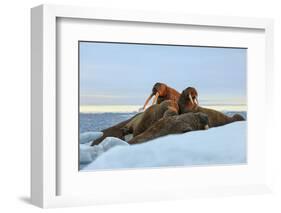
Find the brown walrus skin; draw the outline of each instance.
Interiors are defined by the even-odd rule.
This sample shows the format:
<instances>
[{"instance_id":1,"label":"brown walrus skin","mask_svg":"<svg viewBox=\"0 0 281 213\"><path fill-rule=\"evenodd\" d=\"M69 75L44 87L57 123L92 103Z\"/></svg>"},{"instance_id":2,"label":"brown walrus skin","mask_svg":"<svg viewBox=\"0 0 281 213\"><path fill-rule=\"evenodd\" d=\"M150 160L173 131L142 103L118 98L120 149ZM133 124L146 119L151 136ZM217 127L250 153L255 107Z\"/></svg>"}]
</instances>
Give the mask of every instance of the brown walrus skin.
<instances>
[{"instance_id":1,"label":"brown walrus skin","mask_svg":"<svg viewBox=\"0 0 281 213\"><path fill-rule=\"evenodd\" d=\"M193 111L191 110L195 108L199 105L198 100L198 94L197 90L193 87L189 87L182 91L182 92L178 100L178 104L180 112L180 113L184 113L188 111Z\"/></svg>"},{"instance_id":2,"label":"brown walrus skin","mask_svg":"<svg viewBox=\"0 0 281 213\"><path fill-rule=\"evenodd\" d=\"M159 96L157 100L157 104L159 104L164 101L166 100L170 100L175 101L177 102L180 96L180 93L171 87L163 83L159 83L158 81L153 87L152 92L155 96L156 93L159 93Z\"/></svg>"},{"instance_id":3,"label":"brown walrus skin","mask_svg":"<svg viewBox=\"0 0 281 213\"><path fill-rule=\"evenodd\" d=\"M228 116L218 111L211 109L201 107L197 105L192 104L188 94L189 94L190 88L191 87L189 87L182 92L178 102L180 113L180 114L192 112L200 112L204 113L208 115L209 123L209 127L216 127L231 123L237 121L242 121L246 120L241 116L242 115L236 114L231 117Z\"/></svg>"},{"instance_id":4,"label":"brown walrus skin","mask_svg":"<svg viewBox=\"0 0 281 213\"><path fill-rule=\"evenodd\" d=\"M179 110L177 102L169 100L165 100L167 101L164 101L159 104L153 105L146 109L141 116L137 117L140 119L135 119L130 122L123 127L124 134L128 134L133 133L134 137L140 134L150 127L151 126L157 121L163 117L177 115Z\"/></svg>"},{"instance_id":5,"label":"brown walrus skin","mask_svg":"<svg viewBox=\"0 0 281 213\"><path fill-rule=\"evenodd\" d=\"M180 93L171 87L170 87L167 85L166 84L157 82L158 83L155 83L152 89L152 92L145 102L144 106L141 108L144 110L149 102L153 96L155 96L153 101L152 105L156 103L159 104L164 101L167 100L171 100L177 102L180 96Z\"/></svg>"},{"instance_id":6,"label":"brown walrus skin","mask_svg":"<svg viewBox=\"0 0 281 213\"><path fill-rule=\"evenodd\" d=\"M242 121L246 120L241 116L242 115L236 114L231 117L228 116L218 111L211 109L200 107L199 106L192 111L193 112L200 112L204 113L208 115L210 128L212 127L216 127L224 125L237 121Z\"/></svg>"},{"instance_id":7,"label":"brown walrus skin","mask_svg":"<svg viewBox=\"0 0 281 213\"><path fill-rule=\"evenodd\" d=\"M137 144L146 142L153 139L171 134L178 134L187 132L191 131L208 129L208 116L203 113L186 113L184 114L166 117L159 120L153 125L144 132L133 138L127 143L132 144Z\"/></svg>"},{"instance_id":8,"label":"brown walrus skin","mask_svg":"<svg viewBox=\"0 0 281 213\"><path fill-rule=\"evenodd\" d=\"M124 140L124 135L125 137L123 130L124 126L132 120L135 119L143 113L138 113L140 114L137 114L131 118L106 129L102 130L103 134L103 136L102 137L95 140L91 143L91 146L97 145L103 141L106 137L114 137L119 138L123 140Z\"/></svg>"},{"instance_id":9,"label":"brown walrus skin","mask_svg":"<svg viewBox=\"0 0 281 213\"><path fill-rule=\"evenodd\" d=\"M139 124L143 117L144 113L145 112L142 112L137 115L139 116L136 116L128 122L122 127L123 134L125 135L132 134Z\"/></svg>"}]
</instances>

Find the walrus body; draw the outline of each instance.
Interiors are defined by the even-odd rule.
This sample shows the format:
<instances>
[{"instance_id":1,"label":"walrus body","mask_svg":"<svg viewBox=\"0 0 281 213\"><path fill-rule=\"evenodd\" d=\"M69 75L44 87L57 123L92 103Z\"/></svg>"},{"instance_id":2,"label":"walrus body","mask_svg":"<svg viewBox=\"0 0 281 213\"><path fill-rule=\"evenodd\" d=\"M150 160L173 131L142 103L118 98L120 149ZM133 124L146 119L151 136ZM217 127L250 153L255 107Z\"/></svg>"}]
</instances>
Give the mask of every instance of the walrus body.
<instances>
[{"instance_id":1,"label":"walrus body","mask_svg":"<svg viewBox=\"0 0 281 213\"><path fill-rule=\"evenodd\" d=\"M206 114L207 115L208 115L209 120L209 124L210 128L212 127L216 127L224 125L237 121L242 121L246 120L241 116L242 115L236 114L231 117L228 116L218 111L212 109L200 107L199 106L192 111L193 112L201 112Z\"/></svg>"},{"instance_id":2,"label":"walrus body","mask_svg":"<svg viewBox=\"0 0 281 213\"><path fill-rule=\"evenodd\" d=\"M211 109L201 107L194 103L194 95L192 95L191 91L196 91L192 93L194 94L198 92L195 89L196 88L188 87L182 92L180 97L178 103L180 114L193 112L195 113L200 112L204 113L208 115L209 123L209 127L216 127L231 123L237 121L241 121L245 120L241 115L237 114L233 115L235 116L230 117L226 115L221 112Z\"/></svg>"},{"instance_id":3,"label":"walrus body","mask_svg":"<svg viewBox=\"0 0 281 213\"><path fill-rule=\"evenodd\" d=\"M136 115L129 119L119 123L113 126L103 130L102 129L103 135L102 137L98 139L93 141L91 145L92 146L97 145L103 141L106 137L115 137L124 140L124 135L125 137L123 130L124 126L129 123L133 121L135 121L144 113L140 113Z\"/></svg>"},{"instance_id":4,"label":"walrus body","mask_svg":"<svg viewBox=\"0 0 281 213\"><path fill-rule=\"evenodd\" d=\"M153 105L146 109L140 117L139 115L139 119L135 119L128 123L124 128L124 134L128 134L133 133L134 137L142 133L156 122L163 117L174 116L172 115L177 115L179 110L177 103L177 102L169 100L165 100L167 101L164 101L159 104Z\"/></svg>"},{"instance_id":5,"label":"walrus body","mask_svg":"<svg viewBox=\"0 0 281 213\"><path fill-rule=\"evenodd\" d=\"M143 117L145 113L146 112L141 112L143 113L139 113L138 116L136 116L128 122L127 123L127 124L122 127L122 130L124 135L131 134L132 134L139 124Z\"/></svg>"},{"instance_id":6,"label":"walrus body","mask_svg":"<svg viewBox=\"0 0 281 213\"><path fill-rule=\"evenodd\" d=\"M191 131L207 129L208 127L208 116L203 113L188 113L184 114L172 116L162 118L156 122L149 128L145 131L132 139L127 143L131 144L136 144L146 142L153 139L171 134L176 134L183 133Z\"/></svg>"}]
</instances>

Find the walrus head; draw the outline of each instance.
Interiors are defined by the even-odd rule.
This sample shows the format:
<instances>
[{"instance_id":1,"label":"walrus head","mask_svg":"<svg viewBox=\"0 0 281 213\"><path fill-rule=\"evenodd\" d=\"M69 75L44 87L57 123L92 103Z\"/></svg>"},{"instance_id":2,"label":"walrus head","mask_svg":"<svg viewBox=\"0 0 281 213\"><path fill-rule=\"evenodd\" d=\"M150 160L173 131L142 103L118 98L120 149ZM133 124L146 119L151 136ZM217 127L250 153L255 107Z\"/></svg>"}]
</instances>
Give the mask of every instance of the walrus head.
<instances>
[{"instance_id":1,"label":"walrus head","mask_svg":"<svg viewBox=\"0 0 281 213\"><path fill-rule=\"evenodd\" d=\"M153 104L155 104L156 103L159 96L161 97L165 97L167 94L167 88L168 86L166 84L157 82L154 86L153 85L151 97L154 96L155 96L154 101L153 99Z\"/></svg>"},{"instance_id":2,"label":"walrus head","mask_svg":"<svg viewBox=\"0 0 281 213\"><path fill-rule=\"evenodd\" d=\"M178 104L180 109L180 113L183 113L190 112L199 105L198 98L198 94L197 90L193 87L189 87L182 91L182 92L179 99Z\"/></svg>"},{"instance_id":3,"label":"walrus head","mask_svg":"<svg viewBox=\"0 0 281 213\"><path fill-rule=\"evenodd\" d=\"M167 94L168 87L166 84L162 83L159 83L159 82L155 84L154 85L152 89L152 92L145 102L145 103L142 109L144 110L147 105L153 96L154 96L153 103L151 104L155 104L157 101L159 96L160 97L165 97Z\"/></svg>"}]
</instances>

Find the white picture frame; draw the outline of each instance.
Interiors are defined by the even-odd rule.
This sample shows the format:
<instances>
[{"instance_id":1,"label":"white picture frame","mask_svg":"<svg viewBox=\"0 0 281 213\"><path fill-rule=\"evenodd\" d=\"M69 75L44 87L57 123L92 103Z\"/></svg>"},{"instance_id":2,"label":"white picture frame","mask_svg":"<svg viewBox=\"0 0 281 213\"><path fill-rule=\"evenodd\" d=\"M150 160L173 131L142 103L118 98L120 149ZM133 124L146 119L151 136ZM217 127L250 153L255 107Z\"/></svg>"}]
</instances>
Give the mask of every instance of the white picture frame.
<instances>
[{"instance_id":1,"label":"white picture frame","mask_svg":"<svg viewBox=\"0 0 281 213\"><path fill-rule=\"evenodd\" d=\"M240 30L254 30L262 32L262 36L257 40L262 46L259 63L262 77L253 78L253 74L247 77L255 84L264 83L261 91L266 100L265 105L252 114L261 112L265 106L272 110L273 96L269 93L273 86L273 21L269 19L246 18L236 17L223 17L196 15L156 13L140 11L128 11L67 6L42 5L31 9L31 55L32 59L31 66L32 97L31 112L31 127L32 131L31 138L31 200L33 204L44 208L51 207L85 205L104 203L129 202L135 202L149 200L160 200L186 198L188 197L262 193L271 191L268 179L270 172L266 172L267 164L263 148L269 144L270 124L272 118L265 114L262 118L266 131L261 132L258 126L253 126L259 133L261 146L252 152L259 152L256 157L256 162L263 164L257 168L243 167L220 166L219 168L193 168L188 174L194 176L189 184L184 185L184 180L178 180L180 185L171 184L165 186L165 176L171 171L176 175L186 175L186 168L134 170L103 172L92 174L82 174L86 176L95 175L98 180L107 180L108 176L119 175L119 179L126 179L126 176L135 175L144 177L148 175L158 178L162 175L163 181L149 192L144 182L138 186L130 185L125 186L121 181L121 188L115 188L115 192L100 189L98 195L87 194L85 186L81 193L60 194L59 186L63 180L60 176L63 164L59 164L60 154L57 143L58 135L57 127L58 107L59 102L57 92L60 82L57 78L58 63L57 58L58 43L57 39L58 22L60 18L66 19L112 21L117 21L121 26L123 22L151 24L169 27L178 26L197 26L209 28L217 28L229 31ZM213 185L203 184L198 180L196 185L196 175L202 174L203 169L208 174L216 172L232 172L247 173L245 180L224 182L218 183ZM70 181L66 187L77 184L77 179L70 177L71 173L65 173L64 176L68 176ZM248 91L249 99L254 103L253 92ZM176 176L171 175L166 177L170 180ZM70 154L70 158L75 161L74 156ZM87 182L87 177L81 178ZM250 176L248 170L252 171ZM259 177L254 180L255 175ZM195 183L195 187L190 186ZM101 181L99 185L103 186Z\"/></svg>"}]
</instances>

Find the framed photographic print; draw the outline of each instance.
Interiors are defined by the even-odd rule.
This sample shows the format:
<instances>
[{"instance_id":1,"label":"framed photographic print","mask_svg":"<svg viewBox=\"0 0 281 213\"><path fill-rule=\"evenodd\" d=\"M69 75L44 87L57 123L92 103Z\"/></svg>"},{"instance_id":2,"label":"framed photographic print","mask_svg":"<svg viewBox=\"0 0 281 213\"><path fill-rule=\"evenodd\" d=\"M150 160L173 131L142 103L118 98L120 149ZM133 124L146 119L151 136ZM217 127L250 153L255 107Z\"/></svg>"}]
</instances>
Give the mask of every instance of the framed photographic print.
<instances>
[{"instance_id":1,"label":"framed photographic print","mask_svg":"<svg viewBox=\"0 0 281 213\"><path fill-rule=\"evenodd\" d=\"M271 118L263 110L272 108L272 97L270 93L273 75L272 51L273 43L272 35L273 25L270 19L205 16L198 16L182 14L167 14L133 11L104 10L89 8L43 5L32 9L32 37L32 128L31 197L34 204L43 207L85 205L102 203L133 202L148 200L178 199L187 197L260 193L269 192L268 176L265 149L269 143L270 127Z\"/></svg>"},{"instance_id":2,"label":"framed photographic print","mask_svg":"<svg viewBox=\"0 0 281 213\"><path fill-rule=\"evenodd\" d=\"M84 41L79 41L79 71L80 77L79 104L80 170L94 171L98 169L115 169L178 166L211 165L218 164L245 164L247 160L246 152L247 142L246 131L247 127L246 84L246 58L247 48L188 46L182 45L144 44ZM115 149L109 150L118 145L123 146ZM197 130L201 131L190 133ZM169 137L163 136L174 135Z\"/></svg>"}]
</instances>

